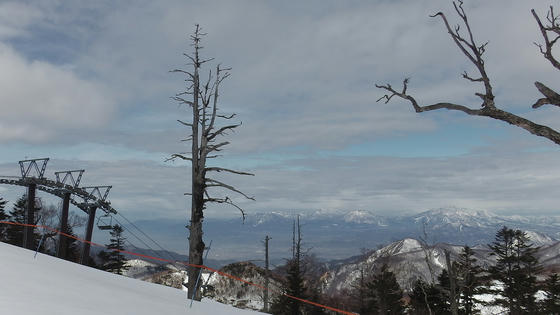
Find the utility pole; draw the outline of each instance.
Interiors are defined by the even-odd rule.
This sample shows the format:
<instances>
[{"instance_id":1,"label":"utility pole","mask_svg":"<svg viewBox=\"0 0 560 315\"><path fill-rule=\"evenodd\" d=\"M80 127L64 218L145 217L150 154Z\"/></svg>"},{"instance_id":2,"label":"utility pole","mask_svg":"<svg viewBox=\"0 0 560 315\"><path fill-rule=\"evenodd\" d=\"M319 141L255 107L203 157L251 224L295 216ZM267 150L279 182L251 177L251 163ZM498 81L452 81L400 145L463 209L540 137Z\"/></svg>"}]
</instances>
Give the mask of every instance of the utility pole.
<instances>
[{"instance_id":1,"label":"utility pole","mask_svg":"<svg viewBox=\"0 0 560 315\"><path fill-rule=\"evenodd\" d=\"M264 302L264 312L268 312L269 310L269 249L268 242L271 238L267 235L265 238L265 281Z\"/></svg>"}]
</instances>

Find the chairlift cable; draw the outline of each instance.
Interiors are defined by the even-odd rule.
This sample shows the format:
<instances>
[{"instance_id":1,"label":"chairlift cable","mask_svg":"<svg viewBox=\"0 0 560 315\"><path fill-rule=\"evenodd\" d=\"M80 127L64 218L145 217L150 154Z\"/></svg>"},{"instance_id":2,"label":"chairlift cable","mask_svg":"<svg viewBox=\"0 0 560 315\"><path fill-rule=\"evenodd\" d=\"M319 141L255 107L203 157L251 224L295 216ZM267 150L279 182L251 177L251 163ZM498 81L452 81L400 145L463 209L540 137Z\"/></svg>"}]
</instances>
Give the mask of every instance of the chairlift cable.
<instances>
[{"instance_id":1,"label":"chairlift cable","mask_svg":"<svg viewBox=\"0 0 560 315\"><path fill-rule=\"evenodd\" d=\"M162 250L166 253L166 255L174 261L179 261L172 252L164 248L157 242L148 235L145 233L137 226L125 217L119 212L118 215L119 215L131 225L135 228L141 233L155 244Z\"/></svg>"},{"instance_id":2,"label":"chairlift cable","mask_svg":"<svg viewBox=\"0 0 560 315\"><path fill-rule=\"evenodd\" d=\"M147 244L140 238L129 229L120 222L116 219L118 218L114 218L117 223L121 226L129 233L142 243L145 246L149 249L154 257L156 257L158 256L154 249Z\"/></svg>"},{"instance_id":3,"label":"chairlift cable","mask_svg":"<svg viewBox=\"0 0 560 315\"><path fill-rule=\"evenodd\" d=\"M156 258L157 256L157 255L153 248L152 248L148 245L141 239L135 234L133 233L125 226L115 218L114 218L117 223L121 226L129 233L139 241L145 246L147 247L147 249L151 251L152 255L154 255ZM130 242L128 243L136 248L140 248ZM100 216L99 215L98 220L102 217Z\"/></svg>"}]
</instances>

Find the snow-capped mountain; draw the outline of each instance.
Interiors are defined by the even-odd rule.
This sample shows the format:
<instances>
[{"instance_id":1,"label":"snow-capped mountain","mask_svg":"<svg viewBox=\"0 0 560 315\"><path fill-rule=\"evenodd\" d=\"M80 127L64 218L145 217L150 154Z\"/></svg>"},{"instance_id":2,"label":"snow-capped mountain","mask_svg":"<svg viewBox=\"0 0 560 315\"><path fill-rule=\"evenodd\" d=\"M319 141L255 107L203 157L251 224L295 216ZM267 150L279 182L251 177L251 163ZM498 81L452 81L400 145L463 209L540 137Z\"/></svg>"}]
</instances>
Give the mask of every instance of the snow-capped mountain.
<instances>
[{"instance_id":1,"label":"snow-capped mountain","mask_svg":"<svg viewBox=\"0 0 560 315\"><path fill-rule=\"evenodd\" d=\"M428 211L412 215L394 216L382 216L370 211L360 210L344 212L333 212L319 211L300 214L304 247L311 248L316 255L328 260L345 258L358 254L362 248L373 249L404 238L421 238L431 244L442 242L473 246L490 243L499 229L504 226L527 231L530 238L537 246L549 244L560 238L560 216L534 217L496 215L486 211L473 211L455 208L447 208ZM288 257L291 244L293 221L297 214L288 212L270 212L264 213L248 214L244 223L239 219L214 219L206 221L205 236L215 242L215 252L222 250L228 254L220 253L220 257L242 260L251 259L262 259L263 248L261 240L267 235L271 237L270 248L271 258L274 263L281 263L283 258Z\"/></svg>"},{"instance_id":2,"label":"snow-capped mountain","mask_svg":"<svg viewBox=\"0 0 560 315\"><path fill-rule=\"evenodd\" d=\"M342 292L351 288L360 275L361 270L378 270L384 263L388 264L390 270L394 272L400 285L404 289L410 289L417 279L422 279L426 281L432 281L446 268L445 251L449 251L451 262L457 259L462 250L463 246L440 243L428 246L417 240L408 238L391 243L384 247L356 258L352 261L338 266L328 272L328 276L324 286L324 291L328 293ZM560 242L544 245L538 249L535 255L545 273L560 271ZM495 264L495 257L491 256L489 248L484 245L473 249L478 264L485 267Z\"/></svg>"}]
</instances>

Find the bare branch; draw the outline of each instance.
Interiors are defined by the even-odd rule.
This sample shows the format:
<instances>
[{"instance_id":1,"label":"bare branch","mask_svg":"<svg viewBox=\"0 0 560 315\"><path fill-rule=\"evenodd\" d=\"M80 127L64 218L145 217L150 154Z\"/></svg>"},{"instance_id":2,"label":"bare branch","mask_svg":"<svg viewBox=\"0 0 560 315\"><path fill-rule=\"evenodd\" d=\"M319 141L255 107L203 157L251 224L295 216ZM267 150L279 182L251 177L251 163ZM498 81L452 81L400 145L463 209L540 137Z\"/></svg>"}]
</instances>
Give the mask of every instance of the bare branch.
<instances>
[{"instance_id":1,"label":"bare branch","mask_svg":"<svg viewBox=\"0 0 560 315\"><path fill-rule=\"evenodd\" d=\"M531 106L534 108L538 108L544 105L548 104L558 106L560 107L560 95L545 85L537 81L535 84L536 88L546 97L544 98L538 99L536 103Z\"/></svg>"},{"instance_id":2,"label":"bare branch","mask_svg":"<svg viewBox=\"0 0 560 315\"><path fill-rule=\"evenodd\" d=\"M558 16L554 15L553 7L551 6L548 12L547 17L550 25L543 25L539 17L536 13L534 9L530 10L537 23L540 30L545 43L545 47L536 43L534 44L538 46L541 53L555 68L560 70L560 63L552 54L552 49L554 45L558 39L558 37L551 41L548 35L548 32L552 32L556 34L560 34L560 26L558 23Z\"/></svg>"},{"instance_id":3,"label":"bare branch","mask_svg":"<svg viewBox=\"0 0 560 315\"><path fill-rule=\"evenodd\" d=\"M241 212L243 223L245 222L246 214L244 210L240 207L234 203L233 203L229 197L224 197L226 198L208 198L203 200L206 202L211 202L223 204L227 204L232 206L236 208Z\"/></svg>"},{"instance_id":4,"label":"bare branch","mask_svg":"<svg viewBox=\"0 0 560 315\"><path fill-rule=\"evenodd\" d=\"M219 115L218 113L217 117L222 118L228 120L233 118L236 117L236 114L226 115Z\"/></svg>"},{"instance_id":5,"label":"bare branch","mask_svg":"<svg viewBox=\"0 0 560 315\"><path fill-rule=\"evenodd\" d=\"M177 120L178 122L186 126L191 127L194 125L191 123L187 123L180 120Z\"/></svg>"},{"instance_id":6,"label":"bare branch","mask_svg":"<svg viewBox=\"0 0 560 315\"><path fill-rule=\"evenodd\" d=\"M207 150L206 148L207 153L210 153L216 151L221 151L221 149L220 148L224 146L229 144L229 142L225 141L227 142L223 142L216 145L207 145Z\"/></svg>"},{"instance_id":7,"label":"bare branch","mask_svg":"<svg viewBox=\"0 0 560 315\"><path fill-rule=\"evenodd\" d=\"M418 105L417 101L411 96L405 93L396 92L390 85L376 85L377 88L384 89L392 93L390 95L386 95L379 99L378 101L384 98L390 100L394 95L409 101L417 113L441 109L455 110L464 112L464 113L475 116L483 116L488 117L508 123L522 128L535 135L544 137L560 145L560 133L549 127L537 124L529 120L508 112L492 107L488 107L480 109L472 109L465 106L451 103L439 103L423 106ZM406 85L408 82L406 79L402 82Z\"/></svg>"},{"instance_id":8,"label":"bare branch","mask_svg":"<svg viewBox=\"0 0 560 315\"><path fill-rule=\"evenodd\" d=\"M182 154L172 154L171 157L166 159L165 162L170 161L172 161L179 158L179 159L191 161L192 163L192 158L186 156Z\"/></svg>"},{"instance_id":9,"label":"bare branch","mask_svg":"<svg viewBox=\"0 0 560 315\"><path fill-rule=\"evenodd\" d=\"M195 104L191 101L190 101L178 96L173 96L175 97L171 97L172 99L181 103L188 104L189 106L193 106Z\"/></svg>"},{"instance_id":10,"label":"bare branch","mask_svg":"<svg viewBox=\"0 0 560 315\"><path fill-rule=\"evenodd\" d=\"M481 99L483 100L482 106L483 108L490 107L495 108L494 97L491 84L484 65L484 60L482 57L485 51L488 42L481 45L477 45L475 40L466 14L463 8L463 1L453 1L453 3L455 10L463 22L467 30L468 39L463 38L458 32L459 28L458 25L453 32L445 15L441 11L431 16L433 17L440 16L444 22L446 28L457 46L461 51L477 69L480 74L480 79L470 80L476 82L481 82L484 84L485 92L484 94L480 93L476 93L477 96L482 95Z\"/></svg>"},{"instance_id":11,"label":"bare branch","mask_svg":"<svg viewBox=\"0 0 560 315\"><path fill-rule=\"evenodd\" d=\"M222 187L229 190L237 193L241 195L250 200L255 200L254 197L250 197L245 194L232 186L226 184L219 181L213 179L207 178L206 181L207 182L206 186L209 187Z\"/></svg>"},{"instance_id":12,"label":"bare branch","mask_svg":"<svg viewBox=\"0 0 560 315\"><path fill-rule=\"evenodd\" d=\"M213 132L208 135L208 141L210 141L216 137L217 136L224 134L226 131L234 129L242 125L242 123L241 123L234 125L230 125L222 127L216 131Z\"/></svg>"},{"instance_id":13,"label":"bare branch","mask_svg":"<svg viewBox=\"0 0 560 315\"><path fill-rule=\"evenodd\" d=\"M476 79L469 76L466 71L464 73L463 71L462 77L470 81L475 82L482 82L483 80L483 78L479 77L481 78L476 78Z\"/></svg>"},{"instance_id":14,"label":"bare branch","mask_svg":"<svg viewBox=\"0 0 560 315\"><path fill-rule=\"evenodd\" d=\"M211 171L220 172L228 172L241 175L245 175L254 176L254 174L245 172L228 169L224 168L216 167L209 167L205 169L208 172L213 172Z\"/></svg>"}]
</instances>

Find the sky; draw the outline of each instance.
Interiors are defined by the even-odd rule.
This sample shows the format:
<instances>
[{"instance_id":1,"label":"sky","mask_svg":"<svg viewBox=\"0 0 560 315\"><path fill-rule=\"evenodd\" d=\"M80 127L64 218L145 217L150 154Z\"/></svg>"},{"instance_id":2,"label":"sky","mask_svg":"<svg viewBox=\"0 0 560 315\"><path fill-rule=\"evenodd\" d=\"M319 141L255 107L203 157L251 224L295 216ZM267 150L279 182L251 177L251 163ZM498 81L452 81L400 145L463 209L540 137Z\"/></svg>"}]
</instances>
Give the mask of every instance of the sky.
<instances>
[{"instance_id":1,"label":"sky","mask_svg":"<svg viewBox=\"0 0 560 315\"><path fill-rule=\"evenodd\" d=\"M189 208L190 173L188 164L164 161L173 153L186 151L189 144L179 141L190 133L175 120L189 120L189 110L170 99L185 89L184 77L168 71L188 66L183 53L193 51L188 39L198 22L207 34L203 40L203 54L232 69L231 75L222 85L220 108L227 113L235 113L242 126L226 138L231 144L215 165L251 172L256 176L229 176L222 178L256 199L234 198L249 213L276 211L335 211L366 210L385 215L409 214L447 206L506 214L558 215L560 170L557 166L560 153L557 145L502 122L446 111L417 114L405 101L375 102L385 93L373 84L399 85L405 77L410 77L409 93L423 104L447 101L479 108L481 103L473 93L481 91L481 86L460 78L464 70L474 75L474 70L450 39L441 20L429 16L439 11L446 13L453 25L459 22L450 0L387 1L383 0L238 1L69 1L0 1L0 175L18 175L18 160L48 157L47 177L54 178L53 171L86 168L82 185L113 185L109 198L114 208L133 220L186 219ZM555 128L560 127L560 112L546 106L534 111L531 106L540 96L533 84L536 79L553 87L559 75L540 54L534 43L543 41L529 9L533 8L543 17L550 3L542 1L470 1L465 4L478 43L487 42L486 64L499 107ZM240 216L235 208L208 206L206 218ZM11 200L23 192L17 187L1 186L0 194Z\"/></svg>"}]
</instances>

